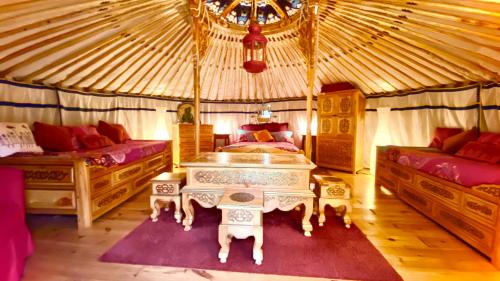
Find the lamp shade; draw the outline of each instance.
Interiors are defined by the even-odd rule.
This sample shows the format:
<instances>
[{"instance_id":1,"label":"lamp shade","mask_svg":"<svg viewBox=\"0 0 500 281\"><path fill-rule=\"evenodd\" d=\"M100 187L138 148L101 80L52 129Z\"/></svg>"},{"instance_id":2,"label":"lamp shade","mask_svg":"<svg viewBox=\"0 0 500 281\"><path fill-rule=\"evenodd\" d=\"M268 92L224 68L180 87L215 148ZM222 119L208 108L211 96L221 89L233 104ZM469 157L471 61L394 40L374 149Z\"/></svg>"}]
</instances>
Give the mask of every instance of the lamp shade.
<instances>
[{"instance_id":1,"label":"lamp shade","mask_svg":"<svg viewBox=\"0 0 500 281\"><path fill-rule=\"evenodd\" d=\"M252 73L259 73L263 71L267 68L266 61L266 48L267 40L264 35L261 34L261 29L259 25L255 23L251 23L248 29L249 33L243 38L243 66L246 71Z\"/></svg>"}]
</instances>

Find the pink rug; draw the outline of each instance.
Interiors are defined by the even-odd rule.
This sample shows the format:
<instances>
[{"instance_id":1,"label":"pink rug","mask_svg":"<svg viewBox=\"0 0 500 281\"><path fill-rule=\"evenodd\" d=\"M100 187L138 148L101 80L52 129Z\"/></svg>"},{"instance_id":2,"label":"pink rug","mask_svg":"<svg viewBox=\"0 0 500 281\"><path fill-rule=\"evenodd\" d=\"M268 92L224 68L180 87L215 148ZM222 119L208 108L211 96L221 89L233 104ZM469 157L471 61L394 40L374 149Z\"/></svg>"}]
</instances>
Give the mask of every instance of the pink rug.
<instances>
[{"instance_id":1,"label":"pink rug","mask_svg":"<svg viewBox=\"0 0 500 281\"><path fill-rule=\"evenodd\" d=\"M287 212L275 211L264 215L264 258L262 266L255 265L252 256L253 238L242 240L233 239L227 263L222 265L217 258L219 247L217 237L218 225L220 221L220 209L203 209L197 206L192 230L186 233L180 224L175 223L172 211L161 214L158 222L154 223L148 219L100 257L100 261L132 264L155 265L189 268L243 272L342 279L398 281L402 279L398 274L354 224L350 229L346 229L339 218L334 216L331 212L327 212L327 221L324 227L318 228L316 217L312 216L314 229L310 238L304 236L301 230L300 219L301 213L297 211Z\"/></svg>"}]
</instances>

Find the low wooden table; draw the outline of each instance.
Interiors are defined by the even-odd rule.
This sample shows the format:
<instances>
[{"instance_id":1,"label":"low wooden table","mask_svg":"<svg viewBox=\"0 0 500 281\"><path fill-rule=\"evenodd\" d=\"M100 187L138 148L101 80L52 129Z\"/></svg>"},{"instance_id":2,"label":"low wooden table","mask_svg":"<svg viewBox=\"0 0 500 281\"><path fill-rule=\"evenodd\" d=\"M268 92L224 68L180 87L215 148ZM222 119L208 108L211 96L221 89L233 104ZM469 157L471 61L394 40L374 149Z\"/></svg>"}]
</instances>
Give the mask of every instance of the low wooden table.
<instances>
[{"instance_id":1,"label":"low wooden table","mask_svg":"<svg viewBox=\"0 0 500 281\"><path fill-rule=\"evenodd\" d=\"M165 210L168 211L169 204L172 202L175 204L175 211L174 216L178 224L181 222L182 215L180 210L181 208L181 197L180 192L181 188L185 185L186 179L186 173L172 173L164 172L151 180L152 182L152 194L150 197L150 204L152 211L151 218L153 222L157 222L160 211L160 204L165 204Z\"/></svg>"},{"instance_id":2,"label":"low wooden table","mask_svg":"<svg viewBox=\"0 0 500 281\"><path fill-rule=\"evenodd\" d=\"M318 198L318 206L319 216L318 220L319 226L323 226L326 219L324 211L326 205L330 205L331 207L335 208L336 213L343 216L344 223L346 228L350 228L351 220L350 216L352 209L350 201L351 197L350 187L345 181L340 178L332 176L314 175L314 178L318 184L319 188L315 190ZM338 213L336 209L340 207L344 207L345 209L341 211L343 213Z\"/></svg>"},{"instance_id":3,"label":"low wooden table","mask_svg":"<svg viewBox=\"0 0 500 281\"><path fill-rule=\"evenodd\" d=\"M297 206L304 206L304 213L302 221L302 227L306 236L311 236L312 226L310 219L312 214L315 194L309 189L309 172L316 166L302 154L278 154L256 153L231 153L221 152L219 153L202 153L195 159L189 162L184 162L180 165L187 167L187 184L182 191L182 202L185 215L183 222L186 231L191 229L194 218L194 211L191 201L197 201L202 207L209 208L218 205L226 188L238 188L242 189L249 188L260 190L264 193L264 205L263 212L269 212L275 209L286 211L292 210Z\"/></svg>"}]
</instances>

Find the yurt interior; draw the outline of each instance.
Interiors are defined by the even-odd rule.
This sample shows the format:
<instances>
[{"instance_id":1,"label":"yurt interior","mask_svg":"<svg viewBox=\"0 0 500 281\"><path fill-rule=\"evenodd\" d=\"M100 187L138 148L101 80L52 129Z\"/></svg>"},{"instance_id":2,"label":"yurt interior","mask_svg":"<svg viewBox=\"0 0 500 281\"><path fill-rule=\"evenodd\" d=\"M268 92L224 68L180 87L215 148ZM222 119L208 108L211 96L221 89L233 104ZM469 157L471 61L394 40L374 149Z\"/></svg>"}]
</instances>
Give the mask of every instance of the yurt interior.
<instances>
[{"instance_id":1,"label":"yurt interior","mask_svg":"<svg viewBox=\"0 0 500 281\"><path fill-rule=\"evenodd\" d=\"M0 224L0 281L260 280L351 280L374 281L500 280L500 0L0 0Z\"/></svg>"}]
</instances>

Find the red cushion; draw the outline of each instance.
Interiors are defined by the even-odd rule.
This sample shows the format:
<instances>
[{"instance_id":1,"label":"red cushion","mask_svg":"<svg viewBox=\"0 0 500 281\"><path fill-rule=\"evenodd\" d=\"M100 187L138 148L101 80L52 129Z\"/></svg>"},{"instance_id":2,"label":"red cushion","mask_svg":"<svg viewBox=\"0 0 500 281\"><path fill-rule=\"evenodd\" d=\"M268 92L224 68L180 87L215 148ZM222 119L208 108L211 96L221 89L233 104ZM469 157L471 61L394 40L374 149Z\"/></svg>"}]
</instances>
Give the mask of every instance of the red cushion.
<instances>
[{"instance_id":1,"label":"red cushion","mask_svg":"<svg viewBox=\"0 0 500 281\"><path fill-rule=\"evenodd\" d=\"M355 88L351 83L347 82L340 82L336 83L324 85L321 88L321 92L326 93L324 92L328 92L341 91L351 89L355 89Z\"/></svg>"},{"instance_id":2,"label":"red cushion","mask_svg":"<svg viewBox=\"0 0 500 281\"><path fill-rule=\"evenodd\" d=\"M106 136L112 141L117 144L125 143L126 140L130 139L129 135L128 134L122 125L118 124L110 124L101 120L98 124L97 131L102 135Z\"/></svg>"},{"instance_id":3,"label":"red cushion","mask_svg":"<svg viewBox=\"0 0 500 281\"><path fill-rule=\"evenodd\" d=\"M496 145L491 143L483 143L479 141L471 141L464 145L455 155L474 160L482 161L494 164L500 163L500 144Z\"/></svg>"},{"instance_id":4,"label":"red cushion","mask_svg":"<svg viewBox=\"0 0 500 281\"><path fill-rule=\"evenodd\" d=\"M265 129L269 131L270 132L287 131L288 129L288 123L266 123L264 124L249 124L241 125L240 129L248 131L260 131Z\"/></svg>"},{"instance_id":5,"label":"red cushion","mask_svg":"<svg viewBox=\"0 0 500 281\"><path fill-rule=\"evenodd\" d=\"M250 131L257 131L265 129L265 128L264 124L244 124L246 125L242 125L239 127L243 130Z\"/></svg>"},{"instance_id":6,"label":"red cushion","mask_svg":"<svg viewBox=\"0 0 500 281\"><path fill-rule=\"evenodd\" d=\"M100 135L87 135L79 138L80 142L83 144L85 148L90 149L96 149L113 145L115 144L106 136Z\"/></svg>"},{"instance_id":7,"label":"red cushion","mask_svg":"<svg viewBox=\"0 0 500 281\"><path fill-rule=\"evenodd\" d=\"M72 131L73 134L78 138L78 137L82 137L88 135L99 135L99 134L96 127L92 125L83 125L81 126L75 126L69 127Z\"/></svg>"},{"instance_id":8,"label":"red cushion","mask_svg":"<svg viewBox=\"0 0 500 281\"><path fill-rule=\"evenodd\" d=\"M288 131L288 123L266 123L265 125L265 129L266 129L270 132Z\"/></svg>"},{"instance_id":9,"label":"red cushion","mask_svg":"<svg viewBox=\"0 0 500 281\"><path fill-rule=\"evenodd\" d=\"M52 125L38 122L34 122L34 136L37 144L46 150L57 151L71 151L75 150L79 148L77 144L76 139L71 133L71 130L65 127L61 126Z\"/></svg>"},{"instance_id":10,"label":"red cushion","mask_svg":"<svg viewBox=\"0 0 500 281\"><path fill-rule=\"evenodd\" d=\"M435 131L434 138L429 146L430 147L435 147L441 149L443 144L444 140L450 137L460 133L463 132L463 128L447 128L437 127Z\"/></svg>"},{"instance_id":11,"label":"red cushion","mask_svg":"<svg viewBox=\"0 0 500 281\"><path fill-rule=\"evenodd\" d=\"M121 130L123 135L121 136L124 138L122 138L124 142L127 140L131 140L131 138L128 133L126 129L125 129L123 125L119 124L111 124L111 125L120 130Z\"/></svg>"},{"instance_id":12,"label":"red cushion","mask_svg":"<svg viewBox=\"0 0 500 281\"><path fill-rule=\"evenodd\" d=\"M500 145L500 133L486 132L482 132L484 133L481 133L479 138L478 141L482 143L488 143L493 144Z\"/></svg>"},{"instance_id":13,"label":"red cushion","mask_svg":"<svg viewBox=\"0 0 500 281\"><path fill-rule=\"evenodd\" d=\"M465 132L463 132L455 135L445 139L442 146L442 151L446 153L454 154L455 153L463 147L468 142L476 140L478 135L477 129L475 127Z\"/></svg>"}]
</instances>

